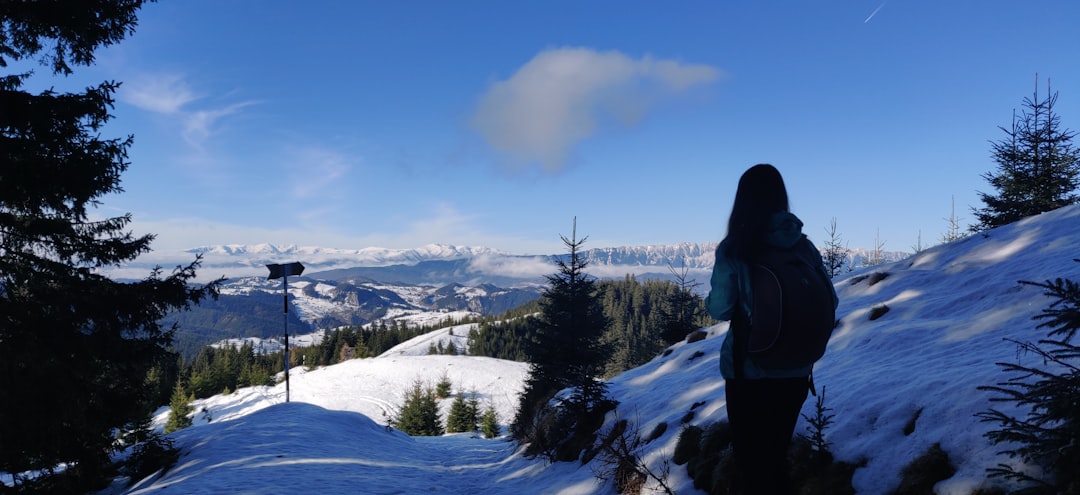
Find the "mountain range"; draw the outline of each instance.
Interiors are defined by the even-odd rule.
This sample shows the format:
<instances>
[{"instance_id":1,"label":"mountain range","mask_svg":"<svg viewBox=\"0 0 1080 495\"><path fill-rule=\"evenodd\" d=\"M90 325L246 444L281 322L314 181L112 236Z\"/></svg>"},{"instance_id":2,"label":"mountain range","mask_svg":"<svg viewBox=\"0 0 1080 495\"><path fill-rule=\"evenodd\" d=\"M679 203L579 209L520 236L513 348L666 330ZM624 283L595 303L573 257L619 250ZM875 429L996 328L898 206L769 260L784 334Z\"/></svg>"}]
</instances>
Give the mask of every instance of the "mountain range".
<instances>
[{"instance_id":1,"label":"mountain range","mask_svg":"<svg viewBox=\"0 0 1080 495\"><path fill-rule=\"evenodd\" d=\"M267 338L283 335L287 328L291 334L302 334L348 325L361 325L384 319L437 319L441 313L460 312L474 316L497 315L539 297L549 275L557 271L556 261L567 255L515 255L488 248L432 244L416 249L342 249L259 244L209 246L138 260L113 276L144 274L155 266L176 266L191 262L197 256L201 258L200 274L203 281L222 276L228 277L218 299L205 301L190 311L169 315L168 322L178 322L177 345L183 354L190 354L203 345L229 338ZM588 264L585 272L600 279L619 279L631 274L642 279L671 279L684 272L696 291L704 295L714 258L715 243L680 243L669 245L632 246L586 249L582 254ZM300 262L306 267L300 276L289 277L289 313L283 317L281 295L284 288L283 280L268 280L266 264ZM849 268L864 264L869 253L852 249L848 254ZM909 253L889 252L882 255L886 262L908 257Z\"/></svg>"}]
</instances>

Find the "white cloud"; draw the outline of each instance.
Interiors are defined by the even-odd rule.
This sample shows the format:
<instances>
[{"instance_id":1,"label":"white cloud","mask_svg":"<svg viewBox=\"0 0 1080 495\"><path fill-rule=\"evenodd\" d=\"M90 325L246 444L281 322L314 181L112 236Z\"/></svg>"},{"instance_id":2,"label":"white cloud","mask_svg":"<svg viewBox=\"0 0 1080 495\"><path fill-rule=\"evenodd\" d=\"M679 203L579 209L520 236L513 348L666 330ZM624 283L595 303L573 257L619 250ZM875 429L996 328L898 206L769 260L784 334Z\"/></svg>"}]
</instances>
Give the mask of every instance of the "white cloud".
<instances>
[{"instance_id":1,"label":"white cloud","mask_svg":"<svg viewBox=\"0 0 1080 495\"><path fill-rule=\"evenodd\" d=\"M220 109L202 110L185 113L183 115L183 129L182 133L184 140L193 146L199 147L210 138L213 133L216 123L223 118L238 113L240 109L255 103L253 102L244 102L231 105Z\"/></svg>"},{"instance_id":2,"label":"white cloud","mask_svg":"<svg viewBox=\"0 0 1080 495\"><path fill-rule=\"evenodd\" d=\"M162 74L160 75L144 75L135 77L132 81L123 84L119 93L121 100L142 109L157 113L168 114L175 114L181 111L181 108L198 98L184 80L183 76L176 74Z\"/></svg>"},{"instance_id":3,"label":"white cloud","mask_svg":"<svg viewBox=\"0 0 1080 495\"><path fill-rule=\"evenodd\" d=\"M578 143L594 134L602 121L610 118L623 125L630 125L642 119L658 99L700 85L711 83L720 77L720 71L707 65L687 65L676 61L655 59L647 56L636 60L616 51L600 52L583 48L562 48L541 52L507 80L494 83L481 99L472 120L473 126L494 149L510 156L517 165L538 164L550 172L563 167L571 150Z\"/></svg>"},{"instance_id":4,"label":"white cloud","mask_svg":"<svg viewBox=\"0 0 1080 495\"><path fill-rule=\"evenodd\" d=\"M337 199L344 195L342 184L342 180L351 169L353 159L340 152L327 149L311 147L290 152L291 196L295 199L329 198Z\"/></svg>"},{"instance_id":5,"label":"white cloud","mask_svg":"<svg viewBox=\"0 0 1080 495\"><path fill-rule=\"evenodd\" d=\"M180 125L180 133L184 140L193 147L200 148L212 135L218 122L223 118L237 113L243 108L257 103L252 101L231 104L221 108L215 108L194 110L190 108L192 104L202 98L191 89L184 76L179 74L142 74L132 78L131 82L123 85L119 96L122 100L140 109L173 117L177 119Z\"/></svg>"},{"instance_id":6,"label":"white cloud","mask_svg":"<svg viewBox=\"0 0 1080 495\"><path fill-rule=\"evenodd\" d=\"M558 271L556 264L541 256L529 257L515 257L479 255L469 260L468 271L493 275L499 275L523 278L540 278Z\"/></svg>"}]
</instances>

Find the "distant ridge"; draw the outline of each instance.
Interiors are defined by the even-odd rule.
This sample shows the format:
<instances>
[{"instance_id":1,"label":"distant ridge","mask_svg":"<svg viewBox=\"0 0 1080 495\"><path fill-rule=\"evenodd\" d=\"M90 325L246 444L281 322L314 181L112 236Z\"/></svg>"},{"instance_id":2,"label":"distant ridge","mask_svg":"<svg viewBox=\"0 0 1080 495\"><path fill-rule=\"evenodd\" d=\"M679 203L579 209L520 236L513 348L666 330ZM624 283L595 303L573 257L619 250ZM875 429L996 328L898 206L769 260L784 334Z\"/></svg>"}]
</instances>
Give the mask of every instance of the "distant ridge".
<instances>
[{"instance_id":1,"label":"distant ridge","mask_svg":"<svg viewBox=\"0 0 1080 495\"><path fill-rule=\"evenodd\" d=\"M543 282L543 277L555 271L554 262L566 253L556 253L537 255L515 254L488 247L432 244L410 249L370 247L351 249L261 243L257 244L230 244L198 247L174 252L152 252L122 267L108 270L109 275L117 278L142 279L155 267L171 267L189 264L195 256L201 257L201 266L197 271L200 282L223 276L230 278L267 275L265 264L299 261L305 265L305 275L323 272L340 273L357 269L379 269L417 272L429 263L439 268L430 272L433 278L424 282L434 284L457 283L494 283L508 287L516 282L526 283ZM705 283L714 261L716 242L666 244L591 248L582 253L589 265L586 272L600 278L620 278L629 274L657 278L671 278L673 269L685 269L689 278ZM870 256L870 250L848 249L848 267L862 267ZM881 252L882 262L890 262L909 257L910 252ZM402 279L418 279L416 274Z\"/></svg>"},{"instance_id":2,"label":"distant ridge","mask_svg":"<svg viewBox=\"0 0 1080 495\"><path fill-rule=\"evenodd\" d=\"M446 260L466 258L484 255L502 255L507 254L495 249L482 247L459 246L442 244L429 244L419 248L407 249L398 249L371 247L356 249L326 248L327 247L287 245L280 246L266 243L252 245L236 244L196 247L184 251L188 253L217 256L254 257L304 256L320 258L347 258L366 266L379 266L412 263L428 260Z\"/></svg>"}]
</instances>

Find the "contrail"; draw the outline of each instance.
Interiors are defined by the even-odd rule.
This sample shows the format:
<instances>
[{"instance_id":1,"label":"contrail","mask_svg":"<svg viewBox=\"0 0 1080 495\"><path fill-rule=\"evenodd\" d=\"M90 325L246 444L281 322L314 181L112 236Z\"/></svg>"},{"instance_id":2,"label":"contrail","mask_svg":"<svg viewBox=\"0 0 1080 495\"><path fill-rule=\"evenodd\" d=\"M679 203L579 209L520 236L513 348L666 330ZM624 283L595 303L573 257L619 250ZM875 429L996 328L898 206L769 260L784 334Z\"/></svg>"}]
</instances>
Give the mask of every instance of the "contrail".
<instances>
[{"instance_id":1,"label":"contrail","mask_svg":"<svg viewBox=\"0 0 1080 495\"><path fill-rule=\"evenodd\" d=\"M872 11L869 15L864 21L864 24L868 22L884 7L887 2L887 1L879 5L876 9Z\"/></svg>"}]
</instances>

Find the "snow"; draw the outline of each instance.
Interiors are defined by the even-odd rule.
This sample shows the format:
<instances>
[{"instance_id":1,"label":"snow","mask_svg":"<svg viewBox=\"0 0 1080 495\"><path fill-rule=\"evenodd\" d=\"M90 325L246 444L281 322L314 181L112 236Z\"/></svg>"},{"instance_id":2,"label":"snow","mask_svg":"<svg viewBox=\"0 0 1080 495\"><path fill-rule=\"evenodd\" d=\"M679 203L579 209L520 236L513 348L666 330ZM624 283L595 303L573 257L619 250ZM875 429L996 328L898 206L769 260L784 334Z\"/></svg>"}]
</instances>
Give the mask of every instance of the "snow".
<instances>
[{"instance_id":1,"label":"snow","mask_svg":"<svg viewBox=\"0 0 1080 495\"><path fill-rule=\"evenodd\" d=\"M410 355L414 356L427 355L431 346L441 346L445 349L451 342L461 352L467 350L468 333L472 330L478 328L479 324L463 324L440 329L430 332L388 349L382 356Z\"/></svg>"},{"instance_id":2,"label":"snow","mask_svg":"<svg viewBox=\"0 0 1080 495\"><path fill-rule=\"evenodd\" d=\"M1040 366L1037 356L1021 354L1007 339L1034 341L1045 336L1032 320L1049 302L1040 289L1018 283L1061 277L1079 279L1080 206L1072 206L921 252L905 260L846 274L837 279L841 321L825 357L816 365L815 378L836 418L825 434L837 459L866 464L855 471L853 482L858 494L888 494L897 488L903 467L939 442L958 472L935 487L937 494L968 494L987 483L986 468L1002 463L1016 464L983 436L998 425L980 422L974 415L991 407L990 393L977 389L1005 379L996 361ZM246 389L196 402L196 425L173 434L183 456L171 470L112 493L341 493L612 494L613 486L598 483L590 466L524 458L512 442L459 435L413 439L385 427L385 415L402 402L401 395L416 379L433 383L445 373L459 388L478 390L482 401L496 405L503 423L509 422L526 370L525 364L478 357L410 355L397 347L379 358L355 360L312 371L297 370L291 379L292 403L283 403L283 385ZM628 419L646 433L663 421L670 428L646 447L645 458L657 466L672 453L680 430L678 421L694 408L693 424L705 424L725 418L724 383L718 372L718 354L727 324L707 328L708 339L674 345L668 354L610 380L610 395L620 403L607 420ZM667 482L678 494L697 493L683 466L673 466ZM410 344L425 351L432 338L447 337L449 333L419 338ZM869 320L870 309L885 304L890 310L877 320ZM1008 412L1016 412L1008 402L992 404ZM803 413L811 413L814 400L807 400ZM875 272L888 275L871 285ZM914 421L914 431L905 435L905 426Z\"/></svg>"},{"instance_id":3,"label":"snow","mask_svg":"<svg viewBox=\"0 0 1080 495\"><path fill-rule=\"evenodd\" d=\"M432 326L448 320L453 321L459 321L468 318L478 318L482 316L480 313L464 310L413 311L406 310L399 313L388 311L386 316L381 320L387 320L392 319L410 326ZM466 328L464 335L467 335L468 330Z\"/></svg>"}]
</instances>

